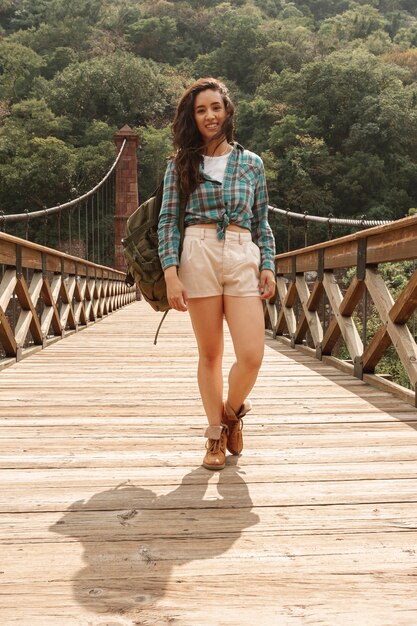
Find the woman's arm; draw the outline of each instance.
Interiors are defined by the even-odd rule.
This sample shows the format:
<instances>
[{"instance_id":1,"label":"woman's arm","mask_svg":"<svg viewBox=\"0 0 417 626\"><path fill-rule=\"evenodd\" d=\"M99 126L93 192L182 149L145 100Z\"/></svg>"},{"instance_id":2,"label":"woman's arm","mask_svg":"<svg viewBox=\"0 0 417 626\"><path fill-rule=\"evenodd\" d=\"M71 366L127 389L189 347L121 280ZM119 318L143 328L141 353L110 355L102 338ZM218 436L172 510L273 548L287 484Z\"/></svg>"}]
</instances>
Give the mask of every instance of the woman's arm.
<instances>
[{"instance_id":1,"label":"woman's arm","mask_svg":"<svg viewBox=\"0 0 417 626\"><path fill-rule=\"evenodd\" d=\"M162 203L159 217L158 230L158 242L159 240L158 252L163 270L165 271L168 267L175 266L179 267L179 254L180 234L178 222L179 222L180 196L178 188L176 168L172 160L168 164L165 173Z\"/></svg>"},{"instance_id":2,"label":"woman's arm","mask_svg":"<svg viewBox=\"0 0 417 626\"><path fill-rule=\"evenodd\" d=\"M275 254L275 242L273 234L268 221L268 195L266 183L265 173L262 161L259 156L258 173L256 182L254 203L252 209L253 217L251 227L253 241L259 246L261 253L261 261L260 270L268 269L274 272L275 268L274 258Z\"/></svg>"},{"instance_id":3,"label":"woman's arm","mask_svg":"<svg viewBox=\"0 0 417 626\"><path fill-rule=\"evenodd\" d=\"M179 228L180 196L178 188L177 177L175 166L172 161L170 161L165 172L163 196L158 225L158 237L159 243L158 252L163 270L167 289L167 294L168 302L171 308L181 311L187 311L187 295L182 284L177 275L177 271L179 264L179 255L180 233Z\"/></svg>"},{"instance_id":4,"label":"woman's arm","mask_svg":"<svg viewBox=\"0 0 417 626\"><path fill-rule=\"evenodd\" d=\"M253 239L260 249L261 253L261 260L259 286L261 298L265 300L270 298L274 295L276 286L274 257L275 253L275 242L273 234L268 221L268 195L266 183L266 179L262 161L259 157L259 172L257 178L254 203L253 207L252 234Z\"/></svg>"}]
</instances>

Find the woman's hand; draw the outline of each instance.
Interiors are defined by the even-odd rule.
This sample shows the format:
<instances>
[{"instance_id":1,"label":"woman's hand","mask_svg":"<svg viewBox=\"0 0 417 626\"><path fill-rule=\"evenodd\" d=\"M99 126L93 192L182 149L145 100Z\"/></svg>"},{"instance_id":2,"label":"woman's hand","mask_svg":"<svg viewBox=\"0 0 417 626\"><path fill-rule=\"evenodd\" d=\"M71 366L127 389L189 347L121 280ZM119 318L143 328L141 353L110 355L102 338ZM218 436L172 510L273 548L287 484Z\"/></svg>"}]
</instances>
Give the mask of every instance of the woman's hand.
<instances>
[{"instance_id":1,"label":"woman's hand","mask_svg":"<svg viewBox=\"0 0 417 626\"><path fill-rule=\"evenodd\" d=\"M267 300L273 297L275 293L276 283L274 274L273 270L265 269L260 272L259 286L261 297L261 299Z\"/></svg>"},{"instance_id":2,"label":"woman's hand","mask_svg":"<svg viewBox=\"0 0 417 626\"><path fill-rule=\"evenodd\" d=\"M177 275L177 266L172 266L165 270L164 275L167 288L167 294L168 302L171 308L180 311L187 311L187 295L183 286L183 285Z\"/></svg>"}]
</instances>

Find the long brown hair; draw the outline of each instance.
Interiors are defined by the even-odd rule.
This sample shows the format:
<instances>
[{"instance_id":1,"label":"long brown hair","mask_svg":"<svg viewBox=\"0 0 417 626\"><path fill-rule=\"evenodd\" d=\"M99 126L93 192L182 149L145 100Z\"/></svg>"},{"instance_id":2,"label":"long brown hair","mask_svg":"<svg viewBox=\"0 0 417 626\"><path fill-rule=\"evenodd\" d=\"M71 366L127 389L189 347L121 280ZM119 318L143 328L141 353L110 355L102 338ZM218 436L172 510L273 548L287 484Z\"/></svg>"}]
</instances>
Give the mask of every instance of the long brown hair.
<instances>
[{"instance_id":1,"label":"long brown hair","mask_svg":"<svg viewBox=\"0 0 417 626\"><path fill-rule=\"evenodd\" d=\"M235 107L230 97L228 89L223 83L212 77L198 79L185 91L178 104L172 126L174 147L176 151L174 158L181 188L186 195L191 194L202 180L199 167L203 159L203 152L204 142L197 127L194 114L194 104L196 96L201 92L209 89L220 92L223 100L226 112L226 117L221 129L215 138L219 140L219 144L225 137L228 143L232 143L234 139L234 119Z\"/></svg>"}]
</instances>

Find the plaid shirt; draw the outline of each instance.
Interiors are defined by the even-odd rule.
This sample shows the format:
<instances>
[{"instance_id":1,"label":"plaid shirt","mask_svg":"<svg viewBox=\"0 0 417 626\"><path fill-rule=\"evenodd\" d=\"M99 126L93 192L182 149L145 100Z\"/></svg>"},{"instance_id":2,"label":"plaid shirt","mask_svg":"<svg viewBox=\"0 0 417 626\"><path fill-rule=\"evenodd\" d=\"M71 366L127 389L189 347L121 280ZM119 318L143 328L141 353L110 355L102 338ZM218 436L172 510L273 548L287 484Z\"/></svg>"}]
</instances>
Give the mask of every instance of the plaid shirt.
<instances>
[{"instance_id":1,"label":"plaid shirt","mask_svg":"<svg viewBox=\"0 0 417 626\"><path fill-rule=\"evenodd\" d=\"M274 269L275 242L268 220L268 197L263 163L260 157L235 143L227 163L223 184L204 174L203 165L200 169L203 180L189 197L186 207L185 220L185 227L195 224L216 223L217 237L224 240L226 227L230 224L235 224L249 230L252 234L252 240L260 247L261 257L260 269ZM178 225L179 209L179 195L175 163L170 159L165 172L163 197L158 226L159 256L164 270L173 265L179 266L178 254L180 237Z\"/></svg>"}]
</instances>

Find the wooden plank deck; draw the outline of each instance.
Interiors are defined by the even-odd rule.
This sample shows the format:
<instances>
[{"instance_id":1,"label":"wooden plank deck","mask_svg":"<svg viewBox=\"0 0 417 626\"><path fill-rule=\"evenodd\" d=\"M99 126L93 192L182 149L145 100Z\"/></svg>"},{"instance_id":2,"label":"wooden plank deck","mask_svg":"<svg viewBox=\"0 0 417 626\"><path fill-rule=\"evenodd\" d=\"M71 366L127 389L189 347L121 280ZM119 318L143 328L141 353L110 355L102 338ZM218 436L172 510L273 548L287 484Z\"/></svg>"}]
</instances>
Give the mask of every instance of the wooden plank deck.
<instances>
[{"instance_id":1,"label":"wooden plank deck","mask_svg":"<svg viewBox=\"0 0 417 626\"><path fill-rule=\"evenodd\" d=\"M188 316L173 311L168 317L156 348L152 343L158 317L143 303L134 303L91 327L68 338L0 373L0 625L7 626L131 626L136 625L205 626L243 625L414 626L417 622L415 584L417 573L417 412L411 406L268 338L262 373L251 396L256 409L245 420L245 451L239 458L229 456L226 468L216 474L202 468L204 418L195 377L197 356ZM226 342L225 367L233 362L230 338Z\"/></svg>"}]
</instances>

